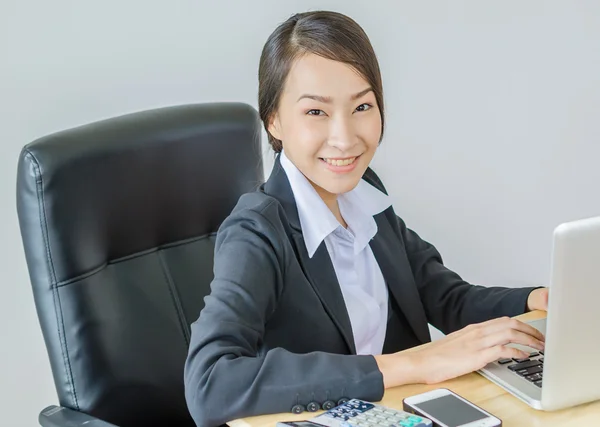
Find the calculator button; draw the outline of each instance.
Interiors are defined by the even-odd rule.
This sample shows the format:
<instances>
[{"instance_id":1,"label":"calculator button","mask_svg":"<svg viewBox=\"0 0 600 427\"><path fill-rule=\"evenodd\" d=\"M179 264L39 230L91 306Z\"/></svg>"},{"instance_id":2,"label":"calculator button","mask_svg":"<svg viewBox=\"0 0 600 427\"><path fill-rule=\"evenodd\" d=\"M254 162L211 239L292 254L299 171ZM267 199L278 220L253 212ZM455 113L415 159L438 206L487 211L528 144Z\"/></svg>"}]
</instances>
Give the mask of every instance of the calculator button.
<instances>
[{"instance_id":1,"label":"calculator button","mask_svg":"<svg viewBox=\"0 0 600 427\"><path fill-rule=\"evenodd\" d=\"M422 418L414 416L410 416L409 415L408 420L413 422L418 423L422 421Z\"/></svg>"}]
</instances>

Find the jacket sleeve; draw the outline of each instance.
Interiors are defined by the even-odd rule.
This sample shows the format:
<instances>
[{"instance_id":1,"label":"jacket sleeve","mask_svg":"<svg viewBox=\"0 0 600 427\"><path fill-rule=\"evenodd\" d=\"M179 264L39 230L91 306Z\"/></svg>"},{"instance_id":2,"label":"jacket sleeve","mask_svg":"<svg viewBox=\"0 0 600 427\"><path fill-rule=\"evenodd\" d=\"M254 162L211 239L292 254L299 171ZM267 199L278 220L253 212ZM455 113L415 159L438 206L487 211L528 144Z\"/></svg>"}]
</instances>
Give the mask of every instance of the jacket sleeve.
<instances>
[{"instance_id":1,"label":"jacket sleeve","mask_svg":"<svg viewBox=\"0 0 600 427\"><path fill-rule=\"evenodd\" d=\"M456 273L445 267L441 256L434 246L420 238L417 233L407 228L403 220L397 216L398 225L402 236L413 273L428 320L431 324L446 334L453 332L473 323L477 323L503 316L514 316L525 313L527 306L527 299L529 295L536 287L521 288L487 287L468 284Z\"/></svg>"},{"instance_id":2,"label":"jacket sleeve","mask_svg":"<svg viewBox=\"0 0 600 427\"><path fill-rule=\"evenodd\" d=\"M283 286L286 267L281 238L272 223L260 212L248 209L231 216L224 222L218 234L215 248L214 275L210 295L205 298L205 306L196 322L191 326L191 341L184 374L186 401L191 414L198 426L215 426L238 418L269 413L289 412L294 405L308 403L313 400L321 403L327 398L334 400L345 397L379 401L383 395L383 379L373 356L342 355L319 352L295 354L280 348L261 351L266 322L275 309Z\"/></svg>"}]
</instances>

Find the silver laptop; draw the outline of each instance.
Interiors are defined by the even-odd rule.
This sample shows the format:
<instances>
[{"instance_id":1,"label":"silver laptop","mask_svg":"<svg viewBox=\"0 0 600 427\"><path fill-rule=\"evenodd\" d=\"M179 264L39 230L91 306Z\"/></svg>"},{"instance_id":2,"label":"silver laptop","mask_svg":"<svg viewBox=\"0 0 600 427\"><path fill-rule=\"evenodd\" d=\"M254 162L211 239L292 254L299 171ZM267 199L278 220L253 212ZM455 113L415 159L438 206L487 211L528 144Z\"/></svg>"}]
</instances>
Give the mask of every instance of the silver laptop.
<instances>
[{"instance_id":1,"label":"silver laptop","mask_svg":"<svg viewBox=\"0 0 600 427\"><path fill-rule=\"evenodd\" d=\"M478 372L534 408L549 411L556 410L600 399L600 217L561 224L554 230L548 315L546 319L528 322L546 336L545 351L541 354L531 348L513 345L531 353L527 360L517 360L504 359L489 364Z\"/></svg>"}]
</instances>

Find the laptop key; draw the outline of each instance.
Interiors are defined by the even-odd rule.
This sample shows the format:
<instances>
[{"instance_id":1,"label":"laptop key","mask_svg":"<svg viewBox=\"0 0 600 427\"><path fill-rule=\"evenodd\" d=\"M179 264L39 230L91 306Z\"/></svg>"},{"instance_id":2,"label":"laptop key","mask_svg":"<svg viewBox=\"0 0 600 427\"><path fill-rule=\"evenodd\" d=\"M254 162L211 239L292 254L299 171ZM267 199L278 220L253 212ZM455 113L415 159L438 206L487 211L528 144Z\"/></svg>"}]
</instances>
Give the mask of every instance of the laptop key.
<instances>
[{"instance_id":1,"label":"laptop key","mask_svg":"<svg viewBox=\"0 0 600 427\"><path fill-rule=\"evenodd\" d=\"M528 381L533 382L542 380L540 373L535 373L537 374L530 375L525 377Z\"/></svg>"},{"instance_id":2,"label":"laptop key","mask_svg":"<svg viewBox=\"0 0 600 427\"><path fill-rule=\"evenodd\" d=\"M544 355L544 351L540 351L538 352L542 355Z\"/></svg>"},{"instance_id":3,"label":"laptop key","mask_svg":"<svg viewBox=\"0 0 600 427\"><path fill-rule=\"evenodd\" d=\"M535 381L534 383L536 386L541 388L542 386L542 380L538 380L540 381Z\"/></svg>"},{"instance_id":4,"label":"laptop key","mask_svg":"<svg viewBox=\"0 0 600 427\"><path fill-rule=\"evenodd\" d=\"M532 367L541 365L540 361L534 360L531 360L520 363L518 363L511 365L507 366L507 368L513 371L516 371L529 368Z\"/></svg>"},{"instance_id":5,"label":"laptop key","mask_svg":"<svg viewBox=\"0 0 600 427\"><path fill-rule=\"evenodd\" d=\"M518 363L520 363L525 362L531 360L528 358L523 358L517 359L519 358L513 358L514 361Z\"/></svg>"},{"instance_id":6,"label":"laptop key","mask_svg":"<svg viewBox=\"0 0 600 427\"><path fill-rule=\"evenodd\" d=\"M513 360L509 358L502 358L504 359L499 359L497 362L500 364L505 364L513 362Z\"/></svg>"},{"instance_id":7,"label":"laptop key","mask_svg":"<svg viewBox=\"0 0 600 427\"><path fill-rule=\"evenodd\" d=\"M542 357L537 360L540 361L542 363L544 363L544 357Z\"/></svg>"},{"instance_id":8,"label":"laptop key","mask_svg":"<svg viewBox=\"0 0 600 427\"><path fill-rule=\"evenodd\" d=\"M533 352L531 353L530 353L529 357L534 357L539 356L539 353L537 352Z\"/></svg>"},{"instance_id":9,"label":"laptop key","mask_svg":"<svg viewBox=\"0 0 600 427\"><path fill-rule=\"evenodd\" d=\"M516 371L518 374L525 377L531 375L540 373L544 370L543 369L541 365L536 366L532 367L529 368Z\"/></svg>"}]
</instances>

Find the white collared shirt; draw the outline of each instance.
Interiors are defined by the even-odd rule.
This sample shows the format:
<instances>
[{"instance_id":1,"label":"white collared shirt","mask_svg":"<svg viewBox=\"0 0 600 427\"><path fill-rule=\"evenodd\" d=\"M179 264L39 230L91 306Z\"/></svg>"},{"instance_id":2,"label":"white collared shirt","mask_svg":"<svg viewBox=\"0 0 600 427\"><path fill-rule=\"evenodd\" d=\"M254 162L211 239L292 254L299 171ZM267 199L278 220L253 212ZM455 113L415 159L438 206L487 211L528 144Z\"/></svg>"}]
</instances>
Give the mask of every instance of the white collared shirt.
<instances>
[{"instance_id":1,"label":"white collared shirt","mask_svg":"<svg viewBox=\"0 0 600 427\"><path fill-rule=\"evenodd\" d=\"M338 203L341 214L348 226L347 230L341 225L308 180L286 156L282 150L280 157L281 164L289 180L298 210L299 218L308 254L311 258L324 240L333 265L342 293L351 323L357 354L377 355L382 353L386 333L388 310L388 290L379 266L369 245L370 240L377 234L377 225L373 216L387 209L391 204L389 197L362 179L353 190L338 196Z\"/></svg>"}]
</instances>

